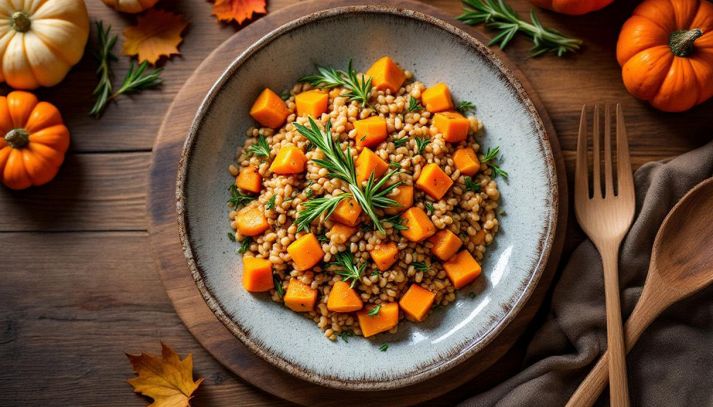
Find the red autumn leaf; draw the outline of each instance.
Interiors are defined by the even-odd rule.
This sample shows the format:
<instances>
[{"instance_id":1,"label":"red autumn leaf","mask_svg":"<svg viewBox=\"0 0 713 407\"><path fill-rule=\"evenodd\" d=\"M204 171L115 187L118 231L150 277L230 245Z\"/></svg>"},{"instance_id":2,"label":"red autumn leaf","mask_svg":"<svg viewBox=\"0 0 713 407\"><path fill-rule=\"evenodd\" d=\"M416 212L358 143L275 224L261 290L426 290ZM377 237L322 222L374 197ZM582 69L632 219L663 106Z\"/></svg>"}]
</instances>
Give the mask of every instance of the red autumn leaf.
<instances>
[{"instance_id":1,"label":"red autumn leaf","mask_svg":"<svg viewBox=\"0 0 713 407\"><path fill-rule=\"evenodd\" d=\"M266 14L266 4L265 0L215 0L213 8L213 13L219 21L229 22L235 20L238 24L242 24L244 21L252 19L254 14Z\"/></svg>"}]
</instances>

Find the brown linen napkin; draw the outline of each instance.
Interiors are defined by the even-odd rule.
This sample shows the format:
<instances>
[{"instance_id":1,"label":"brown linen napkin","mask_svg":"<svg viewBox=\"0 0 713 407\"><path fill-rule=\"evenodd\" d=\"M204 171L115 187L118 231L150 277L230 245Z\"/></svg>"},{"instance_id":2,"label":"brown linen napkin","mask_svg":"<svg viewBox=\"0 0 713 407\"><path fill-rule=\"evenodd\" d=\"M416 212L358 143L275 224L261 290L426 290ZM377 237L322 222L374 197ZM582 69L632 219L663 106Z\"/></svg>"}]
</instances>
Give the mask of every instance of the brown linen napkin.
<instances>
[{"instance_id":1,"label":"brown linen napkin","mask_svg":"<svg viewBox=\"0 0 713 407\"><path fill-rule=\"evenodd\" d=\"M528 345L522 371L488 391L463 401L462 406L563 406L606 347L603 275L600 257L590 241L585 241L575 249L555 284L549 311ZM713 406L713 286L668 309L642 336L627 358L631 403L635 406ZM713 142L665 163L657 162L645 164L635 174L637 197L637 217L622 246L619 269L624 313L628 317L639 297L646 274L654 238L665 216L679 199L696 184L713 175ZM609 397L605 395L599 400L602 405Z\"/></svg>"}]
</instances>

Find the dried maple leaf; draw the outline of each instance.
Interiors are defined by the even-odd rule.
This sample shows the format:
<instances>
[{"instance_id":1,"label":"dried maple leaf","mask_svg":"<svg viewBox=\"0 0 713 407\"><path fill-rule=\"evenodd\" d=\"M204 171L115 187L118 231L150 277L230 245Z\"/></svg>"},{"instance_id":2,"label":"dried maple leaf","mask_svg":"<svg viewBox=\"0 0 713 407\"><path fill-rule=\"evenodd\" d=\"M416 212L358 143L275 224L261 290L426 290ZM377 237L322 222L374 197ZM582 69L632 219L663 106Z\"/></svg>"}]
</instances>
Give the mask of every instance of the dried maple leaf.
<instances>
[{"instance_id":1,"label":"dried maple leaf","mask_svg":"<svg viewBox=\"0 0 713 407\"><path fill-rule=\"evenodd\" d=\"M161 56L169 56L175 54L179 54L178 47L182 40L181 33L187 27L188 23L183 16L169 12L155 9L151 9L145 14L138 17L137 25L128 27L123 32L125 41L123 47L123 53L130 56L137 55L139 62L146 61L154 65Z\"/></svg>"},{"instance_id":2,"label":"dried maple leaf","mask_svg":"<svg viewBox=\"0 0 713 407\"><path fill-rule=\"evenodd\" d=\"M252 19L255 13L262 14L266 14L266 4L265 0L215 0L213 8L213 13L219 21L229 22L233 20L237 21L238 24L242 24L244 21Z\"/></svg>"},{"instance_id":3,"label":"dried maple leaf","mask_svg":"<svg viewBox=\"0 0 713 407\"><path fill-rule=\"evenodd\" d=\"M182 362L173 350L162 342L162 353L161 358L150 354L133 355L127 354L135 372L139 376L128 380L136 392L140 393L155 400L149 407L187 407L192 395L202 382L202 378L197 381L193 381L193 366L192 357L190 353Z\"/></svg>"}]
</instances>

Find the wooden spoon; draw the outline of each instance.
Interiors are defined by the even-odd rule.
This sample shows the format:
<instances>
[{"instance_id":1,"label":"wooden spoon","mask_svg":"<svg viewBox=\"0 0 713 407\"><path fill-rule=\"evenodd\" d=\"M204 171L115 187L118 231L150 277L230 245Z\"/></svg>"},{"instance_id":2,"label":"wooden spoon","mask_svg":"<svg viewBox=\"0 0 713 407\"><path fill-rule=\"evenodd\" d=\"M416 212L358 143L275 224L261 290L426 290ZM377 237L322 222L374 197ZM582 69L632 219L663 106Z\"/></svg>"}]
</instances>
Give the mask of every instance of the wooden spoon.
<instances>
[{"instance_id":1,"label":"wooden spoon","mask_svg":"<svg viewBox=\"0 0 713 407\"><path fill-rule=\"evenodd\" d=\"M654 244L648 273L640 299L624 327L627 353L632 348L645 329L670 305L687 297L704 288L713 282L713 177L690 190L674 207L665 219L657 234ZM593 369L577 389L567 404L573 407L592 406L608 383L608 352L605 352Z\"/></svg>"}]
</instances>

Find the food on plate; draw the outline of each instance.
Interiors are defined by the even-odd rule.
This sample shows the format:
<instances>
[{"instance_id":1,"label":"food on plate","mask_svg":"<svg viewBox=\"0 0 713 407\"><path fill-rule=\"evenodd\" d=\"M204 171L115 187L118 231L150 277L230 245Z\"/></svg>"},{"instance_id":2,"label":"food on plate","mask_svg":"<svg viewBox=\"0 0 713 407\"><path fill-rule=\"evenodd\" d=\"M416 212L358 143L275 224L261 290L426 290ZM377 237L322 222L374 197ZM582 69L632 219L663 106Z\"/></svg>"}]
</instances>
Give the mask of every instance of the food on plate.
<instances>
[{"instance_id":1,"label":"food on plate","mask_svg":"<svg viewBox=\"0 0 713 407\"><path fill-rule=\"evenodd\" d=\"M236 182L230 187L229 217L243 256L242 282L249 292L269 291L271 299L311 318L330 340L352 334L366 337L397 330L401 318L424 322L433 308L455 302L458 290L468 286L482 273L480 265L488 244L492 243L500 227L497 216L500 200L496 176L508 177L498 165L501 150L494 148L479 156L481 123L472 113L473 103L455 100L459 89L450 89L445 82L426 87L389 57L382 57L365 74L355 71L350 62L346 71L320 66L315 74L304 77L287 92L266 88L260 92L249 113L258 125L247 130L247 140L229 169Z\"/></svg>"}]
</instances>

